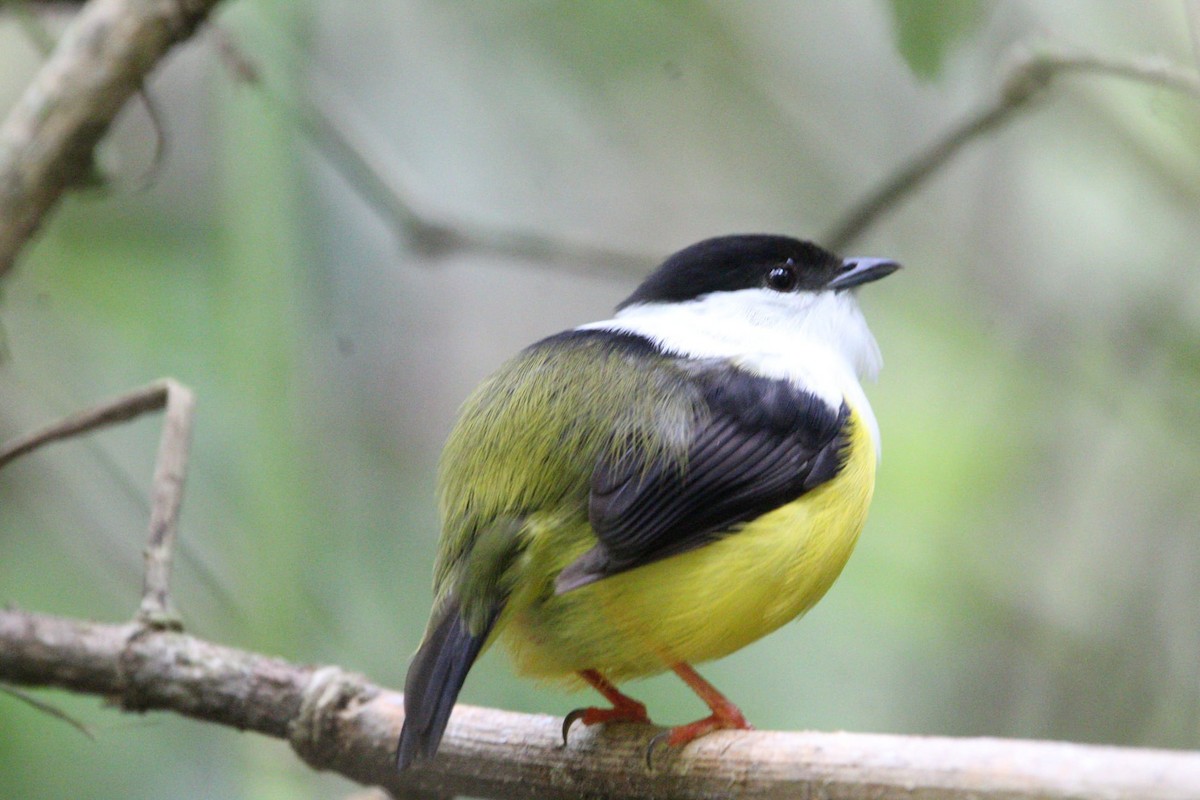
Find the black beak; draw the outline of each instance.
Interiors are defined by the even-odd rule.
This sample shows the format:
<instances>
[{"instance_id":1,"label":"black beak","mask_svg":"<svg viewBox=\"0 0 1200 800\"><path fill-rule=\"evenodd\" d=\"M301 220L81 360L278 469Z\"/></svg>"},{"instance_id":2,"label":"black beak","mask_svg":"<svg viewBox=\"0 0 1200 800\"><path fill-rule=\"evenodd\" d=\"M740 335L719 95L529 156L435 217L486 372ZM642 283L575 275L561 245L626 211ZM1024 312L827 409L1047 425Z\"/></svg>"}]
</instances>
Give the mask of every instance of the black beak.
<instances>
[{"instance_id":1,"label":"black beak","mask_svg":"<svg viewBox=\"0 0 1200 800\"><path fill-rule=\"evenodd\" d=\"M901 265L894 260L882 258L848 258L843 261L842 271L826 285L826 289L843 290L859 286L885 277L900 269Z\"/></svg>"}]
</instances>

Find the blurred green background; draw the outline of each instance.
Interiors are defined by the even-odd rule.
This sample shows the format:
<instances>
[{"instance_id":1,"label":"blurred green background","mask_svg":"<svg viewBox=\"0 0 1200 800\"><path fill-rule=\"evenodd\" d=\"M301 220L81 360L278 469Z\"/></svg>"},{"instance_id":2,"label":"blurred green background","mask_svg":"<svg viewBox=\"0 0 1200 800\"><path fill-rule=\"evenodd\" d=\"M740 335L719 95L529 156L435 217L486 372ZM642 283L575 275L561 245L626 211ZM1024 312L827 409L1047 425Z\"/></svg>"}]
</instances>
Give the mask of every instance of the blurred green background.
<instances>
[{"instance_id":1,"label":"blurred green background","mask_svg":"<svg viewBox=\"0 0 1200 800\"><path fill-rule=\"evenodd\" d=\"M0 441L165 374L197 390L198 414L174 589L189 631L301 662L334 662L397 688L426 621L434 544L433 465L460 401L495 365L535 338L606 315L660 256L711 234L762 230L818 238L886 175L996 93L1013 45L1055 43L1113 57L1159 56L1196 67L1184 2L741 2L514 3L230 0L210 28L173 56L147 86L164 124L165 159L154 172L155 129L144 103L133 101L100 152L107 188L69 197L1 287ZM869 525L841 580L807 618L702 671L762 728L1031 737L1163 747L1200 748L1200 103L1163 89L1078 74L1058 81L1034 110L970 148L851 247L852 254L897 257L908 269L862 295L887 365L870 394L884 433L884 457ZM27 456L0 473L0 602L66 615L122 622L136 609L158 417ZM96 740L0 694L0 798L323 798L349 795L351 784L306 770L282 743L166 715L124 716L93 698L38 692L95 729ZM468 230L524 232L633 253L642 267L587 258L555 264L477 248L433 254L370 203L371 184L311 121L313 110L352 134L377 178L431 217ZM489 653L470 675L463 701L556 714L590 701L514 679L503 653ZM0 9L0 110L10 106L40 64L25 4ZM663 724L692 720L702 708L678 681L658 678L629 687ZM257 82L236 75L236 51L255 62ZM38 17L52 33L63 27L58 14Z\"/></svg>"}]
</instances>

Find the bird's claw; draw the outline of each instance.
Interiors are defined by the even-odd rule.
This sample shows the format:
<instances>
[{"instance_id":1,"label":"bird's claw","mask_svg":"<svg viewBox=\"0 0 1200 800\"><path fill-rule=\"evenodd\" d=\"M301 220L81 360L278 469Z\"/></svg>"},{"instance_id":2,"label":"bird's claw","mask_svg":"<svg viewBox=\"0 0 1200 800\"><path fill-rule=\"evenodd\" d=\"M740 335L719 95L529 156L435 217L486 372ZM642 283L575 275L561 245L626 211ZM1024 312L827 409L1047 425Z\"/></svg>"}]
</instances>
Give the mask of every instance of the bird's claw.
<instances>
[{"instance_id":1,"label":"bird's claw","mask_svg":"<svg viewBox=\"0 0 1200 800\"><path fill-rule=\"evenodd\" d=\"M668 729L656 735L652 738L647 746L645 754L645 762L648 771L653 772L654 768L653 760L656 749L668 741L672 731Z\"/></svg>"},{"instance_id":2,"label":"bird's claw","mask_svg":"<svg viewBox=\"0 0 1200 800\"><path fill-rule=\"evenodd\" d=\"M561 731L562 735L562 746L566 747L568 743L568 736L569 730L575 722L585 717L589 709L585 707L581 707L570 711L564 718Z\"/></svg>"},{"instance_id":3,"label":"bird's claw","mask_svg":"<svg viewBox=\"0 0 1200 800\"><path fill-rule=\"evenodd\" d=\"M653 757L656 750L661 746L672 748L682 747L717 730L754 730L737 708L730 706L710 716L692 723L671 728L656 735L647 746L646 763L648 770L653 771Z\"/></svg>"}]
</instances>

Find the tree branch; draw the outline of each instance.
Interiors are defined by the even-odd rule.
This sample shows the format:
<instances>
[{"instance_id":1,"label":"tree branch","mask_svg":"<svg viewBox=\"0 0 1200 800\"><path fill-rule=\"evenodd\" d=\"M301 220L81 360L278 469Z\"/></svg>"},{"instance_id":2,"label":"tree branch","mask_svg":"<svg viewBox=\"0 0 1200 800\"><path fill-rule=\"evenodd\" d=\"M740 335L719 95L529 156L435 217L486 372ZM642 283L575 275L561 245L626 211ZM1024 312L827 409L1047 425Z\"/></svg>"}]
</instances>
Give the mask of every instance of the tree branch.
<instances>
[{"instance_id":1,"label":"tree branch","mask_svg":"<svg viewBox=\"0 0 1200 800\"><path fill-rule=\"evenodd\" d=\"M279 659L225 647L177 632L126 625L97 624L7 609L0 612L0 680L27 686L51 686L107 697L127 711L167 710L194 718L287 740L308 765L395 793L449 792L496 798L700 798L721 797L910 800L1053 800L1060 798L1119 800L1193 800L1200 795L1200 754L1042 742L833 733L722 732L710 735L678 752L660 753L654 773L644 767L644 749L657 729L633 724L576 732L565 749L560 742L560 719L465 706L456 708L437 759L400 775L394 768L394 747L403 718L402 697L336 667L298 666Z\"/></svg>"},{"instance_id":2,"label":"tree branch","mask_svg":"<svg viewBox=\"0 0 1200 800\"><path fill-rule=\"evenodd\" d=\"M949 130L896 171L843 217L821 241L835 251L842 251L908 195L914 192L952 159L963 147L1015 118L1017 113L1030 107L1056 77L1071 72L1082 72L1122 78L1174 90L1200 100L1200 73L1164 61L1148 59L1119 60L1088 53L1058 52L1023 53L1015 57L1006 71L1001 90L993 102Z\"/></svg>"},{"instance_id":3,"label":"tree branch","mask_svg":"<svg viewBox=\"0 0 1200 800\"><path fill-rule=\"evenodd\" d=\"M144 555L145 570L143 592L138 618L142 623L180 627L179 619L171 607L169 587L173 548L185 481L195 403L192 391L171 378L166 378L71 415L34 432L0 446L0 469L16 459L48 444L132 419L147 412L165 410L165 418L152 482L149 539Z\"/></svg>"},{"instance_id":4,"label":"tree branch","mask_svg":"<svg viewBox=\"0 0 1200 800\"><path fill-rule=\"evenodd\" d=\"M66 189L81 184L91 174L93 150L129 97L140 89L142 82L171 46L189 37L220 0L93 0L86 4L65 32L54 51L0 127L0 279L10 270L20 252Z\"/></svg>"},{"instance_id":5,"label":"tree branch","mask_svg":"<svg viewBox=\"0 0 1200 800\"><path fill-rule=\"evenodd\" d=\"M599 266L608 272L641 276L656 263L650 254L592 244L559 234L497 228L464 219L442 219L421 203L397 169L387 166L383 150L369 135L370 129L350 103L345 102L318 70L310 72L307 94L294 100L284 97L265 81L261 68L228 31L214 26L212 38L232 79L254 86L263 98L281 108L299 131L408 247L430 259L443 259L463 253L483 252L557 270L570 269L589 274Z\"/></svg>"}]
</instances>

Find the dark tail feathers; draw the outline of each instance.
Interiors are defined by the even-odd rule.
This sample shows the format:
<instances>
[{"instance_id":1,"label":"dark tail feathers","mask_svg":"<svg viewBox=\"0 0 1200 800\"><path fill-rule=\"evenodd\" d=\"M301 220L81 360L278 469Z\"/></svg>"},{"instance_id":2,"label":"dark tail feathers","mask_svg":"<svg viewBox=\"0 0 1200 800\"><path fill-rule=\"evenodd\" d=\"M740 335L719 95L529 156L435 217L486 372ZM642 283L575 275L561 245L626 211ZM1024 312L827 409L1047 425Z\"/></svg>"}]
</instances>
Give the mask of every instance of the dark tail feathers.
<instances>
[{"instance_id":1,"label":"dark tail feathers","mask_svg":"<svg viewBox=\"0 0 1200 800\"><path fill-rule=\"evenodd\" d=\"M397 749L397 767L403 771L415 760L428 760L434 756L442 738L452 709L470 668L480 652L499 614L499 606L491 613L483 629L474 634L470 633L456 600L445 604L414 657L407 674L404 696L405 718Z\"/></svg>"}]
</instances>

